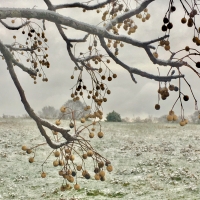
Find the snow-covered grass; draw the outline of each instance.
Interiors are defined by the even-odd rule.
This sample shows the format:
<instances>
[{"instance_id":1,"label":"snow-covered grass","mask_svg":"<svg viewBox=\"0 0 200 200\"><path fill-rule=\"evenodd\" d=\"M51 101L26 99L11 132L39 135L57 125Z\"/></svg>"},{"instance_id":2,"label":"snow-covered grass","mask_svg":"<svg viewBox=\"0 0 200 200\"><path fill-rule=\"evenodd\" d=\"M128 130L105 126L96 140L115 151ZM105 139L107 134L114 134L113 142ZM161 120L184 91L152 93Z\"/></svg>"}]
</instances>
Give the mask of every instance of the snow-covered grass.
<instances>
[{"instance_id":1,"label":"snow-covered grass","mask_svg":"<svg viewBox=\"0 0 200 200\"><path fill-rule=\"evenodd\" d=\"M182 199L191 200L200 199L200 179L199 181L200 173L200 140L199 125L188 124L187 126L181 127L177 124L148 124L142 123L138 124L132 123L114 123L102 122L102 130L106 135L101 139L95 136L92 142L95 148L105 157L110 160L114 168L113 173L106 173L106 181L95 181L94 178L87 180L79 175L79 183L82 188L78 191L72 190L61 192L60 187L63 180L58 174L59 167L53 167L52 163L55 158L51 155L44 168L48 176L44 179L40 178L41 169L41 165L52 150L47 146L41 146L36 152L35 162L30 164L27 159L31 156L26 154L21 150L21 146L25 144L29 146L33 146L44 141L37 128L35 123L30 119L0 119L0 162L1 166L0 173L0 199L32 200L37 199L65 200L76 199L81 199L86 200L93 199L97 200L118 199L127 199L147 200L151 199L174 200ZM87 160L88 168L92 175L93 167L92 169L93 162L89 159ZM64 125L68 126L69 122L65 121Z\"/></svg>"}]
</instances>

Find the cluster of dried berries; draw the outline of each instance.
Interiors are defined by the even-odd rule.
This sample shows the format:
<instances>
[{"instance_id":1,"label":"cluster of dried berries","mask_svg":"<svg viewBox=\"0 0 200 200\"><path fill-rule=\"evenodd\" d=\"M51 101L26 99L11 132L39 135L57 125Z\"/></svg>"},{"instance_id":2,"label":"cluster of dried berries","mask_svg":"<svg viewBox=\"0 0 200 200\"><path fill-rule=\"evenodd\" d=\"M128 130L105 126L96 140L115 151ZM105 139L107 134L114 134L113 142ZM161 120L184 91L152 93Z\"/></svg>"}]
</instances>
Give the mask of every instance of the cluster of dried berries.
<instances>
[{"instance_id":1,"label":"cluster of dried berries","mask_svg":"<svg viewBox=\"0 0 200 200\"><path fill-rule=\"evenodd\" d=\"M68 190L72 188L72 184L74 184L74 189L79 190L80 186L78 183L78 178L81 174L85 179L89 179L92 177L92 173L87 170L86 164L86 160L92 161L94 164L93 175L95 180L99 180L104 181L106 176L106 170L110 173L113 169L111 162L106 159L94 150L88 141L88 140L82 137L81 134L84 131L88 131L88 136L90 139L94 138L96 130L98 138L102 138L104 134L101 130L101 126L97 117L101 118L103 114L100 110L92 114L91 112L85 116L80 118L81 125L76 125L79 123L75 120L74 115L74 111L67 107L63 106L60 108L61 114L60 118L55 121L55 123L58 127L61 123L62 118L66 115L71 115L71 119L69 124L70 132L74 132L77 139L68 144L65 145L60 148L53 151L53 155L56 159L52 162L54 167L60 167L58 173L64 180L60 189L63 191ZM26 146L22 146L22 150L28 154L33 153L35 149L44 144L40 144L35 147L31 148L27 148ZM54 137L55 141L59 142L62 138L58 132L52 131L52 136ZM45 178L47 174L43 169L47 159L42 165L42 170L41 177ZM29 162L33 164L35 155L29 158ZM84 111L91 110L90 106L85 106ZM92 122L87 120L87 118L93 118ZM99 128L97 126L98 124Z\"/></svg>"},{"instance_id":2,"label":"cluster of dried berries","mask_svg":"<svg viewBox=\"0 0 200 200\"><path fill-rule=\"evenodd\" d=\"M36 71L38 76L30 75L34 80L34 84L36 84L36 78L38 77L42 77L42 81L47 82L48 80L44 71L43 66L46 66L46 68L50 68L50 63L48 60L48 54L45 52L49 49L47 44L48 40L43 29L37 24L34 23L34 27L31 22L24 26L23 28L22 35L27 36L25 44L21 44L17 42L17 38L15 34L12 38L16 41L12 44L12 48L14 48L14 50L10 49L15 59L19 62L18 56L23 55L26 59L26 61L30 63L30 68ZM10 22L15 23L15 19Z\"/></svg>"}]
</instances>

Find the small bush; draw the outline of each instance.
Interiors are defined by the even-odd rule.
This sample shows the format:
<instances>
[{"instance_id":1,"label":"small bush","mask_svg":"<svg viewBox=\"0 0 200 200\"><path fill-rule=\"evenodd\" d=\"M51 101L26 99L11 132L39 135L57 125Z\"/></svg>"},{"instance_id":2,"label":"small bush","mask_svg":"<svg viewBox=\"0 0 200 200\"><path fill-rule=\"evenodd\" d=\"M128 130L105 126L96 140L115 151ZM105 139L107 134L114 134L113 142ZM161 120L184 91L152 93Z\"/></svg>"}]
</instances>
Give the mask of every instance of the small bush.
<instances>
[{"instance_id":1,"label":"small bush","mask_svg":"<svg viewBox=\"0 0 200 200\"><path fill-rule=\"evenodd\" d=\"M110 113L108 113L106 118L107 122L122 122L120 114L116 113L118 112L113 111Z\"/></svg>"}]
</instances>

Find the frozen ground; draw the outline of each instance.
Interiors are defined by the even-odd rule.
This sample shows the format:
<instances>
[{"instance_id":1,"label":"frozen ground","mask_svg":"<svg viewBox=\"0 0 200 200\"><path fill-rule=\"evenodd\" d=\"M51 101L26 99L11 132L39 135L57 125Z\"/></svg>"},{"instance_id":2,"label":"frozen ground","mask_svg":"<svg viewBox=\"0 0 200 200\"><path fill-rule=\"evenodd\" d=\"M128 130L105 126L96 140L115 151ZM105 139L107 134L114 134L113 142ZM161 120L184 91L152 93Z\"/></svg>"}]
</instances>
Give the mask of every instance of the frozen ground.
<instances>
[{"instance_id":1,"label":"frozen ground","mask_svg":"<svg viewBox=\"0 0 200 200\"><path fill-rule=\"evenodd\" d=\"M28 161L29 155L25 155L21 148L22 144L33 145L44 142L43 138L39 133L35 124L32 120L0 119L0 199L33 200L45 199L54 200L68 200L77 199L88 200L92 199L99 200L118 199L131 200L177 200L181 199L188 200L200 200L200 136L199 125L188 125L182 128L177 124L152 124L106 123L102 123L102 129L106 136L100 140L96 137L93 141L94 146L101 154L112 162L114 170L111 174L107 173L106 180L103 182L92 179L88 180L81 178L79 182L81 187L80 191L73 190L62 192L59 189L62 183L62 179L58 175L58 168L53 167L52 162L54 158L51 156L49 162L44 166L48 176L44 179L40 178L41 169L41 165L51 149L44 145L36 151L36 158L34 163L30 164Z\"/></svg>"}]
</instances>

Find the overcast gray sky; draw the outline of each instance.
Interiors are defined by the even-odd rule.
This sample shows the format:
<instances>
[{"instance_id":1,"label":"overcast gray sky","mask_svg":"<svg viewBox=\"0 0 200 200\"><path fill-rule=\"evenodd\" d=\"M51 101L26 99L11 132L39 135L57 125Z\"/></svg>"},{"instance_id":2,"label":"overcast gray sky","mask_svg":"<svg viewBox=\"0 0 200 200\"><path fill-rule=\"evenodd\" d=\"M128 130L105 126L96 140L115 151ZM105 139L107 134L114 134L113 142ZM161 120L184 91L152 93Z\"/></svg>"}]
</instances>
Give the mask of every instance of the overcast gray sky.
<instances>
[{"instance_id":1,"label":"overcast gray sky","mask_svg":"<svg viewBox=\"0 0 200 200\"><path fill-rule=\"evenodd\" d=\"M22 72L20 69L16 69L18 77L25 91L28 100L31 106L37 112L45 106L53 106L57 109L70 98L71 93L70 88L75 84L75 80L71 80L70 77L72 75L74 66L67 53L66 46L53 23L46 22L46 32L49 48L48 52L51 65L50 69L44 69L49 81L48 83L38 80L36 85L33 84L33 80L27 74ZM129 73L111 61L111 69L119 76L113 81L108 83L108 86L111 90L112 94L108 97L108 101L104 106L104 112L105 114L113 110L120 113L122 117L126 117L139 116L144 117L149 115L160 116L168 113L177 97L178 93L172 92L167 100L160 102L161 106L161 111L155 111L154 106L157 102L157 96L158 82L146 79L136 75L135 76L138 83L136 85L131 79ZM18 93L6 68L5 62L0 60L1 69L0 78L0 115L4 114L11 115L21 115L26 113ZM134 17L134 19L139 28L131 37L144 41L163 36L163 32L161 31L162 21L168 5L167 1L157 0L148 7L151 18L147 22L143 23L138 19ZM133 47L127 44L123 49L120 49L120 54L119 58L123 60L126 64L157 75L157 66L152 63L145 54L144 50ZM180 21L184 14L183 9L177 6L177 10L172 16L174 27L171 32L171 50L174 51L191 44L192 30L181 24ZM95 25L101 21L101 14L97 15L94 10L84 14L81 9L63 9L60 13L87 23L91 23ZM0 1L0 7L17 7L32 8L36 5L35 9L46 9L45 3L41 0L28 1L20 0ZM20 42L27 40L21 33L21 31L9 31L0 24L0 29L1 41L6 44L10 44L14 41L12 37L16 35ZM197 99L200 99L200 95L198 86L200 81L197 76L187 69L181 71L186 74L186 78L190 82ZM182 88L183 93L191 96L190 101L184 103L186 115L194 112L194 102L186 84L183 83ZM76 31L69 28L66 35L73 37L84 35L80 31ZM169 58L169 54L161 50L160 58ZM160 67L161 75L166 75L168 67ZM176 114L180 114L180 106L178 103L175 109ZM66 2L67 1L61 0L51 1L57 4ZM87 46L77 48L77 55L83 47L87 48ZM179 81L175 80L173 84L177 85ZM10 23L11 19L5 20ZM72 0L67 2L74 2ZM27 63L24 64L29 67Z\"/></svg>"}]
</instances>

